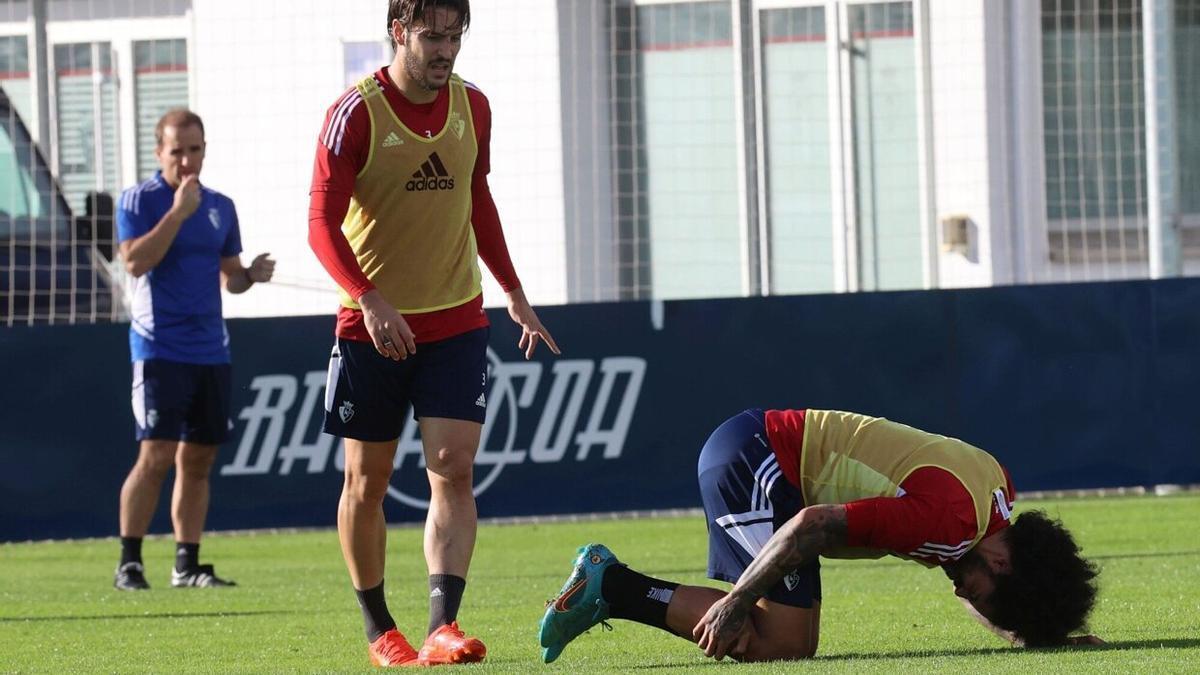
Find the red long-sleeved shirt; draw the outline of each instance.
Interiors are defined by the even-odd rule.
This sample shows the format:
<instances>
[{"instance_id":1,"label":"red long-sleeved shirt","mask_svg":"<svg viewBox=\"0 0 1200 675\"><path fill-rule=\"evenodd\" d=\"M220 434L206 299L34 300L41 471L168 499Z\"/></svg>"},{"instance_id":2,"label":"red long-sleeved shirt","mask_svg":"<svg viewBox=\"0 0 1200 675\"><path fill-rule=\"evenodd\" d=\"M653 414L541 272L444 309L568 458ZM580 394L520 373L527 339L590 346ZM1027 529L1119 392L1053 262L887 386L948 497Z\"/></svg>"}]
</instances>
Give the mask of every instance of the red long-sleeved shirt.
<instances>
[{"instance_id":1,"label":"red long-sleeved shirt","mask_svg":"<svg viewBox=\"0 0 1200 675\"><path fill-rule=\"evenodd\" d=\"M328 109L318 142L310 193L309 230L308 240L317 257L339 286L355 299L374 288L363 272L341 227L348 210L357 175L367 161L371 139L370 115L356 87L351 87ZM489 189L491 112L486 96L475 85L467 84L467 91L478 147L478 153L471 181L472 225L480 257L506 292L519 288L520 283L511 260L495 204ZM402 123L415 133L436 136L446 123L449 105L449 87L442 88L431 104L416 104L409 101L390 80L385 67L373 74L381 86L387 101ZM403 315L419 342L432 342L487 325L480 294L471 301L453 308L425 313ZM361 311L342 307L338 311L337 336L352 340L369 341Z\"/></svg>"}]
</instances>

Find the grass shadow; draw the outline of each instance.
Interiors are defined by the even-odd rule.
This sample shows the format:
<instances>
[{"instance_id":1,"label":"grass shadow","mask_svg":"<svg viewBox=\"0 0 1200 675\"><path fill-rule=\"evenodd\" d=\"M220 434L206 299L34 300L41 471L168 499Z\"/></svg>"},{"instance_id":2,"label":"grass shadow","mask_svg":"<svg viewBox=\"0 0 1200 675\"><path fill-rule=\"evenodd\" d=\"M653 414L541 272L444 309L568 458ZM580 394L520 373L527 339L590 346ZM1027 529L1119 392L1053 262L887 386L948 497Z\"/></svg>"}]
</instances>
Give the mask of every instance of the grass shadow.
<instances>
[{"instance_id":1,"label":"grass shadow","mask_svg":"<svg viewBox=\"0 0 1200 675\"><path fill-rule=\"evenodd\" d=\"M1087 648L1106 651L1113 650L1170 648L1177 649L1200 648L1200 638L1177 638L1173 639L1154 639L1111 641L1103 645L1092 647L1081 647L1081 649Z\"/></svg>"},{"instance_id":2,"label":"grass shadow","mask_svg":"<svg viewBox=\"0 0 1200 675\"><path fill-rule=\"evenodd\" d=\"M1025 650L1009 647L991 647L993 648L953 649L875 653L852 653L825 655L819 655L807 661L813 663L859 660L877 660L974 656L1005 654L1023 654ZM1114 651L1138 649L1158 649L1162 648L1187 649L1200 647L1200 638L1194 639L1156 639L1112 641L1100 646L1067 646L1036 650L1040 652L1100 651ZM702 661L648 664L631 666L631 670L650 670L686 667L690 668L723 666L726 664L710 659Z\"/></svg>"},{"instance_id":3,"label":"grass shadow","mask_svg":"<svg viewBox=\"0 0 1200 675\"><path fill-rule=\"evenodd\" d=\"M1011 647L988 647L984 648L954 649L928 650L917 650L898 652L874 653L848 653L825 655L818 654L812 661L817 662L828 661L826 662L853 660L875 660L905 658L938 658L960 656L977 656L1009 653L1015 650Z\"/></svg>"},{"instance_id":4,"label":"grass shadow","mask_svg":"<svg viewBox=\"0 0 1200 675\"><path fill-rule=\"evenodd\" d=\"M98 615L57 616L11 617L0 616L0 623L76 621L115 620L152 619L201 619L275 615L299 614L299 611L269 610L260 611L204 612L190 613L169 612L157 613Z\"/></svg>"}]
</instances>

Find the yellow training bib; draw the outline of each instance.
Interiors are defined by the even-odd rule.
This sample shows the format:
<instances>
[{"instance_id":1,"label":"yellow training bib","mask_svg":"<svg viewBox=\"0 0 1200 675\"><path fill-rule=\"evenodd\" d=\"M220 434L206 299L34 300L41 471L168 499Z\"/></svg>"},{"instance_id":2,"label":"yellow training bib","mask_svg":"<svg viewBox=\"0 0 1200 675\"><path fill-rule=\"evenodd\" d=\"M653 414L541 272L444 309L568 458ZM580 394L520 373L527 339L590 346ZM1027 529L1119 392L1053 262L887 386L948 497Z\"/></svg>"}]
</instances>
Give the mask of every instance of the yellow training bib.
<instances>
[{"instance_id":1,"label":"yellow training bib","mask_svg":"<svg viewBox=\"0 0 1200 675\"><path fill-rule=\"evenodd\" d=\"M394 307L403 313L424 313L458 306L481 294L481 275L477 259L477 247L471 223L471 184L478 148L466 87L456 74L448 83L450 98L447 121L439 134L429 139L408 129L396 116L374 76L368 76L357 84L371 118L370 150L366 164L357 176L351 203L342 228L364 273ZM355 300L341 290L342 306L358 309Z\"/></svg>"},{"instance_id":2,"label":"yellow training bib","mask_svg":"<svg viewBox=\"0 0 1200 675\"><path fill-rule=\"evenodd\" d=\"M808 409L805 414L804 438L800 470L801 487L806 504L844 504L858 499L899 496L900 484L916 469L928 466L940 468L954 475L970 494L975 507L977 530L972 547L988 530L992 501L996 491L1006 489L1007 483L1002 467L991 455L958 439L930 433L885 419L845 412ZM863 557L864 551L859 548L825 553L826 557ZM922 564L931 565L929 561L913 558Z\"/></svg>"}]
</instances>

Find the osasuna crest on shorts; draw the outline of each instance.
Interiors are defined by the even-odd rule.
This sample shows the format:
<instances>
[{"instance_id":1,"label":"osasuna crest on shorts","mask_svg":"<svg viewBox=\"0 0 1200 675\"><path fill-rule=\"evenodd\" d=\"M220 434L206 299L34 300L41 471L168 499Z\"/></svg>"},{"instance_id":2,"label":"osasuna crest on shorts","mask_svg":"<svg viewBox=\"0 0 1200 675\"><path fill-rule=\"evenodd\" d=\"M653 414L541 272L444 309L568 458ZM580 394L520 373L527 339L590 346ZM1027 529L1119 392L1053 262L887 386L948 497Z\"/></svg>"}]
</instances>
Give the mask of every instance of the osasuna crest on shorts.
<instances>
[{"instance_id":1,"label":"osasuna crest on shorts","mask_svg":"<svg viewBox=\"0 0 1200 675\"><path fill-rule=\"evenodd\" d=\"M390 441L400 437L410 406L414 418L437 417L482 423L486 417L487 355L488 327L483 327L440 340L420 344L416 353L399 362L380 355L372 343L339 338L332 351L327 376L323 431L334 436L372 442Z\"/></svg>"},{"instance_id":2,"label":"osasuna crest on shorts","mask_svg":"<svg viewBox=\"0 0 1200 675\"><path fill-rule=\"evenodd\" d=\"M135 439L140 440L177 440L216 445L228 439L232 424L229 418L231 369L230 364L191 364L159 359L133 361L132 370L131 400L135 423Z\"/></svg>"}]
</instances>

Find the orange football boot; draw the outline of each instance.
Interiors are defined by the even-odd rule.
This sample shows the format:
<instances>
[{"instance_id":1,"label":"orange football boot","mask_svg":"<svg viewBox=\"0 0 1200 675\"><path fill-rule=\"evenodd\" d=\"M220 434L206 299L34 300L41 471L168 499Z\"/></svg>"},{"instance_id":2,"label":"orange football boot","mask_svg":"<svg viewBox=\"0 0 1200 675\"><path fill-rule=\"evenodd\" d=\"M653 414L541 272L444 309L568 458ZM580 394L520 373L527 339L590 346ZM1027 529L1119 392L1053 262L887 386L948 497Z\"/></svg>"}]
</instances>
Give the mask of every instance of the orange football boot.
<instances>
[{"instance_id":1,"label":"orange football boot","mask_svg":"<svg viewBox=\"0 0 1200 675\"><path fill-rule=\"evenodd\" d=\"M370 643L368 649L371 665L379 667L419 666L418 654L401 632L394 628L385 633L375 641Z\"/></svg>"},{"instance_id":2,"label":"orange football boot","mask_svg":"<svg viewBox=\"0 0 1200 675\"><path fill-rule=\"evenodd\" d=\"M421 649L418 657L421 664L431 666L436 665L474 663L483 661L486 655L486 646L478 639L465 636L458 626L457 620L449 624L443 625L429 635Z\"/></svg>"}]
</instances>

